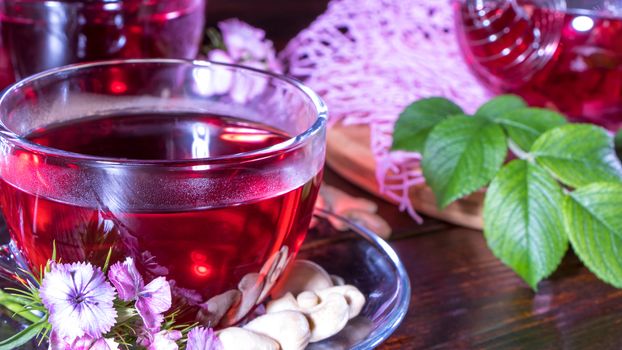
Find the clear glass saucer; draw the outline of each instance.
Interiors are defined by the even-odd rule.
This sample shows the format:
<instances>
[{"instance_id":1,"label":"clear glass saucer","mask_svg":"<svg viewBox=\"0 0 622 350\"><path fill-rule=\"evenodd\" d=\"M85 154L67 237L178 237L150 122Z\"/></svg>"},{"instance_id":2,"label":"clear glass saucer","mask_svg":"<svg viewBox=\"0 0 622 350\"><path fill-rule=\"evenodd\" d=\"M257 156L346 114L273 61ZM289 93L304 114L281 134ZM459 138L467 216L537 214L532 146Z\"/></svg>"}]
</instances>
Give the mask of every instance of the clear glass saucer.
<instances>
[{"instance_id":1,"label":"clear glass saucer","mask_svg":"<svg viewBox=\"0 0 622 350\"><path fill-rule=\"evenodd\" d=\"M316 262L331 274L341 276L347 284L352 284L361 290L366 296L366 304L360 315L350 321L344 330L329 339L308 346L307 350L336 350L347 349L364 350L376 347L389 337L401 323L408 309L410 298L410 282L404 266L395 252L386 242L369 230L332 213L322 211L316 214L322 218L310 231L298 257ZM330 224L330 220L345 223L349 230L344 232L338 231Z\"/></svg>"},{"instance_id":2,"label":"clear glass saucer","mask_svg":"<svg viewBox=\"0 0 622 350\"><path fill-rule=\"evenodd\" d=\"M306 350L344 350L349 349L356 350L371 349L379 345L391 335L404 318L408 309L410 297L410 283L405 269L394 250L383 240L369 230L336 215L326 212L317 212L317 223L310 231L298 257L316 262L332 274L342 277L346 283L354 285L365 294L367 301L360 315L350 321L346 327L338 334L321 342L310 344ZM6 339L27 326L11 317L11 312L0 307L0 340ZM23 345L20 349L29 350L47 349L47 343L38 346L36 342ZM348 227L348 231L338 231L331 225L330 221L343 223ZM7 235L2 224L0 238Z\"/></svg>"}]
</instances>

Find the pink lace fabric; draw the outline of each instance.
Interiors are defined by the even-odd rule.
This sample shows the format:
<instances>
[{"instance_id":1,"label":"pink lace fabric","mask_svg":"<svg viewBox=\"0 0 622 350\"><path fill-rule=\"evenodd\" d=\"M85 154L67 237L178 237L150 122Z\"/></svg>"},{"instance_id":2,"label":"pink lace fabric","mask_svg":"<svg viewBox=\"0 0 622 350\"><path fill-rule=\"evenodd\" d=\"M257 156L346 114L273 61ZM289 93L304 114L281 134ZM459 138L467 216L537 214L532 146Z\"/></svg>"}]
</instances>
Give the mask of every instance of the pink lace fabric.
<instances>
[{"instance_id":1,"label":"pink lace fabric","mask_svg":"<svg viewBox=\"0 0 622 350\"><path fill-rule=\"evenodd\" d=\"M289 74L301 78L324 98L329 107L330 123L365 124L371 128L371 146L376 162L376 176L381 192L399 204L400 210L406 210L416 221L421 221L409 198L409 188L424 182L419 166L421 157L418 153L390 152L394 124L402 110L416 99L433 96L445 96L455 101L470 113L491 95L472 75L461 57L454 28L451 0L331 0L326 12L292 40L280 55L280 59L287 65Z\"/></svg>"}]
</instances>

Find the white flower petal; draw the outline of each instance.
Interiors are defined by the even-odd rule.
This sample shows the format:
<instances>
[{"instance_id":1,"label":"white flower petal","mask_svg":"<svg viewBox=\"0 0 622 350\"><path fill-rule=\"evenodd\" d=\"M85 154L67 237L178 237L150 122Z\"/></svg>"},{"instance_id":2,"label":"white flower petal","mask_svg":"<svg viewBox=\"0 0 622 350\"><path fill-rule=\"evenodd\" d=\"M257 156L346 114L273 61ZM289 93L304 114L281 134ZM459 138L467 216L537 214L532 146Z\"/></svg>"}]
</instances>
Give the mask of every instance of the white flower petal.
<instances>
[{"instance_id":1,"label":"white flower petal","mask_svg":"<svg viewBox=\"0 0 622 350\"><path fill-rule=\"evenodd\" d=\"M177 350L178 346L176 343L182 336L181 332L177 331L168 331L164 330L157 333L154 336L153 342L149 345L148 350Z\"/></svg>"},{"instance_id":2,"label":"white flower petal","mask_svg":"<svg viewBox=\"0 0 622 350\"><path fill-rule=\"evenodd\" d=\"M220 341L211 328L195 327L188 333L187 340L186 350L217 350L221 349L222 345Z\"/></svg>"},{"instance_id":3,"label":"white flower petal","mask_svg":"<svg viewBox=\"0 0 622 350\"><path fill-rule=\"evenodd\" d=\"M119 344L112 338L101 338L96 341L90 346L89 350L118 350L119 348Z\"/></svg>"},{"instance_id":4,"label":"white flower petal","mask_svg":"<svg viewBox=\"0 0 622 350\"><path fill-rule=\"evenodd\" d=\"M116 311L113 306L115 295L114 289L105 279L104 275L99 268L95 268L89 263L74 263L72 264L54 264L50 272L45 275L40 288L39 293L43 303L49 312L49 322L61 338L71 341L86 334L96 339L101 337L101 334L109 331L115 323Z\"/></svg>"},{"instance_id":5,"label":"white flower petal","mask_svg":"<svg viewBox=\"0 0 622 350\"><path fill-rule=\"evenodd\" d=\"M169 310L172 304L171 290L169 282L163 277L157 277L144 287L139 296L142 298L148 299L150 307L153 311L158 313L162 313Z\"/></svg>"},{"instance_id":6,"label":"white flower petal","mask_svg":"<svg viewBox=\"0 0 622 350\"><path fill-rule=\"evenodd\" d=\"M170 285L164 277L158 277L150 282L139 294L138 298L135 304L136 308L144 323L147 329L159 329L163 319L162 313L170 309L172 302Z\"/></svg>"},{"instance_id":7,"label":"white flower petal","mask_svg":"<svg viewBox=\"0 0 622 350\"><path fill-rule=\"evenodd\" d=\"M135 300L139 292L144 286L144 282L136 267L132 258L128 257L124 262L118 262L111 266L108 275L110 280L116 289L121 300L126 301Z\"/></svg>"}]
</instances>

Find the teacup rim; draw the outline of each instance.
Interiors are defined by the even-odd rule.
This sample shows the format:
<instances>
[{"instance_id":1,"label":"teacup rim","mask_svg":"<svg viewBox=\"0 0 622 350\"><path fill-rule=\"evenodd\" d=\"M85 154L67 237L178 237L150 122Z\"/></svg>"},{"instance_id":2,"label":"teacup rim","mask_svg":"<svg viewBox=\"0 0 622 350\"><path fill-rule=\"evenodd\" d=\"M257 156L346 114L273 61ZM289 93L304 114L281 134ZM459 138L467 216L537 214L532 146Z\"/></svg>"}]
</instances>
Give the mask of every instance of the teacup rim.
<instances>
[{"instance_id":1,"label":"teacup rim","mask_svg":"<svg viewBox=\"0 0 622 350\"><path fill-rule=\"evenodd\" d=\"M5 88L0 94L0 107L4 104L9 96L25 86L43 78L84 69L99 67L130 64L187 64L199 67L220 66L243 70L256 73L277 79L292 86L300 91L315 109L316 120L307 129L280 142L270 146L250 151L218 156L188 159L161 159L147 160L97 156L81 153L67 151L57 148L41 145L17 134L5 125L4 121L0 117L0 142L4 139L23 149L43 156L59 158L71 162L88 163L101 166L155 166L186 167L236 163L261 159L287 151L295 150L326 128L328 117L327 105L319 95L299 80L285 75L241 65L197 59L193 60L164 58L143 58L139 59L124 59L104 60L82 63L71 64L46 70L23 79Z\"/></svg>"}]
</instances>

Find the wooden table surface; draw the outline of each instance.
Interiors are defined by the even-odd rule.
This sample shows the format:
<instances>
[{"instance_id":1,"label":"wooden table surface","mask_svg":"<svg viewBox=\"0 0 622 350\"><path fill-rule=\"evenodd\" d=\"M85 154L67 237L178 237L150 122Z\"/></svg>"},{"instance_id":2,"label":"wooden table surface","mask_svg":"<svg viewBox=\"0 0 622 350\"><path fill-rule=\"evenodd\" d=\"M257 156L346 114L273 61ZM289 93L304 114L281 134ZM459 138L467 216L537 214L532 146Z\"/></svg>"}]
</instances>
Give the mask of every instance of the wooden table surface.
<instances>
[{"instance_id":1,"label":"wooden table surface","mask_svg":"<svg viewBox=\"0 0 622 350\"><path fill-rule=\"evenodd\" d=\"M534 292L516 275L491 254L480 231L463 228L428 218L420 226L391 204L376 199L380 206L380 213L395 229L390 243L402 260L410 277L412 289L409 311L401 326L379 349L622 349L622 338L618 332L622 329L622 292L597 280L571 252L567 255L558 271L549 279L540 283L538 293ZM325 175L326 182L342 189L353 195L374 198L328 170Z\"/></svg>"},{"instance_id":2,"label":"wooden table surface","mask_svg":"<svg viewBox=\"0 0 622 350\"><path fill-rule=\"evenodd\" d=\"M622 290L617 290L599 281L585 269L573 253L568 253L557 273L540 284L536 294L509 269L493 256L487 247L481 232L454 226L429 218L420 226L388 203L377 200L380 205L380 212L394 228L394 235L390 242L404 262L412 283L412 294L409 312L401 326L379 349L391 349L618 349L622 348L622 338L618 332L622 331ZM282 48L290 38L307 25L325 9L327 0L208 0L208 25L215 25L217 21L231 17L237 17L265 30L278 48ZM331 172L326 172L326 181L355 195L373 198Z\"/></svg>"}]
</instances>

